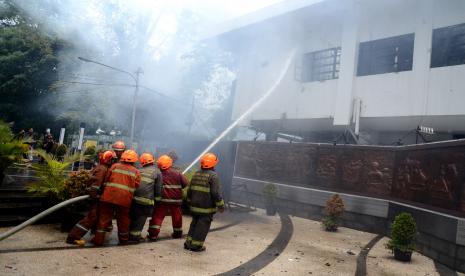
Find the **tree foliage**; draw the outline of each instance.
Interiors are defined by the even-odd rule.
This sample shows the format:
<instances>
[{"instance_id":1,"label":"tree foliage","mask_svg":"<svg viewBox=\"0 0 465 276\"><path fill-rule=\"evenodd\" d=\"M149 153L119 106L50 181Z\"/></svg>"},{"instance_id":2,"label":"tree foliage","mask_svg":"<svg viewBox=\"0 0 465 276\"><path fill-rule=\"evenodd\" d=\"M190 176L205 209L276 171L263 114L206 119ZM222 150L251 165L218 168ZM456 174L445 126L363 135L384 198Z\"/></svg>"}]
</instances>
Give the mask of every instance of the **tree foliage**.
<instances>
[{"instance_id":1,"label":"tree foliage","mask_svg":"<svg viewBox=\"0 0 465 276\"><path fill-rule=\"evenodd\" d=\"M0 1L0 96L2 100L0 104L0 118L6 121L14 121L16 129L40 125L49 120L47 112L39 103L49 92L49 87L57 78L58 52L62 43L57 39L44 32L41 26L32 21L29 17L16 8L12 1Z\"/></svg>"},{"instance_id":2,"label":"tree foliage","mask_svg":"<svg viewBox=\"0 0 465 276\"><path fill-rule=\"evenodd\" d=\"M4 122L0 120L0 180L4 179L3 178L3 173L7 167L14 163L16 160L20 159L22 154L26 151L28 147L21 141L15 140L9 125Z\"/></svg>"}]
</instances>

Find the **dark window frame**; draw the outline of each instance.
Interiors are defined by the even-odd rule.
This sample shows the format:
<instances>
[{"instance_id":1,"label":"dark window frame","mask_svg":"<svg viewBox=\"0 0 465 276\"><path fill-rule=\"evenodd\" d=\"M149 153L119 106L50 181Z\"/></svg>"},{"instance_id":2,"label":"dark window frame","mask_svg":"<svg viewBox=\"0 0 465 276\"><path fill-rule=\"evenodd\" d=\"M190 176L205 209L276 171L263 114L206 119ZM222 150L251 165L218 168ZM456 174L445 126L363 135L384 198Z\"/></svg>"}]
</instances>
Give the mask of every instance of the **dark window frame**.
<instances>
[{"instance_id":1,"label":"dark window frame","mask_svg":"<svg viewBox=\"0 0 465 276\"><path fill-rule=\"evenodd\" d=\"M307 83L308 82L324 81L329 80L336 79L339 77L340 61L341 51L341 47L335 47L326 49L310 52L303 54L302 63L301 82Z\"/></svg>"},{"instance_id":2,"label":"dark window frame","mask_svg":"<svg viewBox=\"0 0 465 276\"><path fill-rule=\"evenodd\" d=\"M357 76L365 76L389 73L394 73L406 71L411 71L413 67L413 58L415 34L413 33L407 34L369 41L359 43L357 71Z\"/></svg>"},{"instance_id":3,"label":"dark window frame","mask_svg":"<svg viewBox=\"0 0 465 276\"><path fill-rule=\"evenodd\" d=\"M432 41L430 68L436 68L441 67L461 65L465 64L465 23L439 28L433 30Z\"/></svg>"}]
</instances>

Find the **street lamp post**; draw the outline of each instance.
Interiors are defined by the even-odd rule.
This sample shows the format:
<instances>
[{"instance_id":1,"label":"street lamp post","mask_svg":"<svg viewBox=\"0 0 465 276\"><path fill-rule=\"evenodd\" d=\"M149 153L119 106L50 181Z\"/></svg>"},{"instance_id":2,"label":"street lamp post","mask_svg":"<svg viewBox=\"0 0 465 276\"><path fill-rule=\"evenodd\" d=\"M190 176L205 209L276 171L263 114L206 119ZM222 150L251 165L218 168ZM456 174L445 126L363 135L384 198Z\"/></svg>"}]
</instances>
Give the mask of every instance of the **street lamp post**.
<instances>
[{"instance_id":1,"label":"street lamp post","mask_svg":"<svg viewBox=\"0 0 465 276\"><path fill-rule=\"evenodd\" d=\"M115 67L111 66L92 60L82 57L77 57L82 61L92 63L109 68L116 71L127 74L128 75L135 81L135 90L133 99L132 120L131 124L130 141L130 142L133 148L134 146L134 132L135 126L136 108L136 104L137 96L139 88L139 76L142 72L141 68L138 68L135 73L137 73L135 75L132 73Z\"/></svg>"}]
</instances>

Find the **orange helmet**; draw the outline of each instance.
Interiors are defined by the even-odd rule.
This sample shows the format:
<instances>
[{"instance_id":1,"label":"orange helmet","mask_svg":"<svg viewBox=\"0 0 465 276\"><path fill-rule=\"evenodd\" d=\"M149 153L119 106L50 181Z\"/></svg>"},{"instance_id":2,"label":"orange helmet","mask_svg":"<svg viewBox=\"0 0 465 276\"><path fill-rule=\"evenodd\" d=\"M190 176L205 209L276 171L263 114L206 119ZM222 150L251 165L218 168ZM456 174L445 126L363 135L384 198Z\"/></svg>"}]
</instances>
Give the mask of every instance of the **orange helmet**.
<instances>
[{"instance_id":1,"label":"orange helmet","mask_svg":"<svg viewBox=\"0 0 465 276\"><path fill-rule=\"evenodd\" d=\"M212 153L205 153L207 154L203 155L200 161L202 170L203 169L207 169L212 168L216 166L218 162L218 158Z\"/></svg>"},{"instance_id":2,"label":"orange helmet","mask_svg":"<svg viewBox=\"0 0 465 276\"><path fill-rule=\"evenodd\" d=\"M124 151L126 148L125 144L123 143L125 142L118 140L120 141L116 141L112 146L112 149L115 151Z\"/></svg>"},{"instance_id":3,"label":"orange helmet","mask_svg":"<svg viewBox=\"0 0 465 276\"><path fill-rule=\"evenodd\" d=\"M102 164L107 164L105 165L111 164L111 163L114 158L116 158L116 154L112 151L108 150L99 155L99 162Z\"/></svg>"},{"instance_id":4,"label":"orange helmet","mask_svg":"<svg viewBox=\"0 0 465 276\"><path fill-rule=\"evenodd\" d=\"M139 162L140 160L141 165L144 166L149 164L153 164L154 162L154 156L152 154L148 153L143 153L140 157Z\"/></svg>"},{"instance_id":5,"label":"orange helmet","mask_svg":"<svg viewBox=\"0 0 465 276\"><path fill-rule=\"evenodd\" d=\"M167 155L161 155L157 161L157 165L160 169L165 170L171 168L173 164L173 160Z\"/></svg>"},{"instance_id":6,"label":"orange helmet","mask_svg":"<svg viewBox=\"0 0 465 276\"><path fill-rule=\"evenodd\" d=\"M124 151L121 157L120 161L129 163L133 163L137 162L138 158L138 154L133 150L128 150Z\"/></svg>"}]
</instances>

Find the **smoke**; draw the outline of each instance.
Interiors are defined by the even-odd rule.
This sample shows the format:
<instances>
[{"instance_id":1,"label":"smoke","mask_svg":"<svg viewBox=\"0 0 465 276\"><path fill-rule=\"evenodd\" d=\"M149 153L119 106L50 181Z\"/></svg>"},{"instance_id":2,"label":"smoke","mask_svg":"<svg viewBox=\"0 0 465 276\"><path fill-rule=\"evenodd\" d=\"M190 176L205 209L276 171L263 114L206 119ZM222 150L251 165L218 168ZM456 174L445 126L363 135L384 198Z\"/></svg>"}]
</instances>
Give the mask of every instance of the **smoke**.
<instances>
[{"instance_id":1,"label":"smoke","mask_svg":"<svg viewBox=\"0 0 465 276\"><path fill-rule=\"evenodd\" d=\"M45 101L37 104L46 105L49 112L59 121L68 124L67 128L76 129L79 122L85 122L89 127L89 135L99 127L108 133L112 130L121 131L125 136L129 136L136 72L140 68L140 88L138 93L135 135L139 142L167 143L175 138L186 138L185 132L201 139L210 139L217 133L212 125L214 113L219 112L229 95L231 83L235 77L230 54L210 49L200 42L201 33L228 13L215 10L219 4L198 6L192 1L128 1L118 0L108 1L86 0L77 1L69 0L25 0L14 3L53 35L64 41L60 53L59 80L49 89L53 91ZM124 73L90 62L85 62L77 57L81 57L118 68L128 73Z\"/></svg>"}]
</instances>

